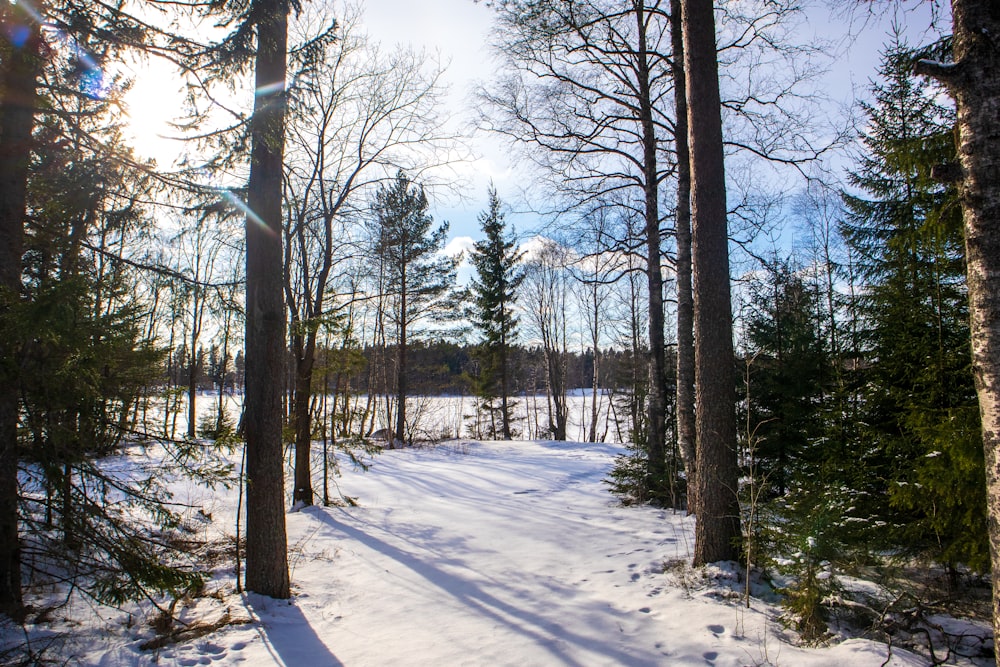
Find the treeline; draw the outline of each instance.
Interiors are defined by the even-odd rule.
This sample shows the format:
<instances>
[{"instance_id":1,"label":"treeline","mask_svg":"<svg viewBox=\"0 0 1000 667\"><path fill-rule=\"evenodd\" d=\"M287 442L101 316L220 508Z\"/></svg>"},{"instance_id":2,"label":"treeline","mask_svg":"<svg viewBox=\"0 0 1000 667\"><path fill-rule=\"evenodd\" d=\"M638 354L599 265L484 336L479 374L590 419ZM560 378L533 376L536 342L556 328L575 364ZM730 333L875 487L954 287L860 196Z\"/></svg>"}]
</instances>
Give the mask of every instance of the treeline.
<instances>
[{"instance_id":1,"label":"treeline","mask_svg":"<svg viewBox=\"0 0 1000 667\"><path fill-rule=\"evenodd\" d=\"M413 343L409 349L409 362L413 377L410 388L414 395L435 396L472 396L476 390L476 379L481 374L480 347L474 344L435 340ZM392 357L396 350L390 346L384 350L367 347L356 352L354 364L345 364L342 351L319 348L316 356L317 390L331 392L336 389L335 369L347 366L349 373L340 375L340 382L349 384L357 393L387 393L393 390L394 382L384 383L384 374L370 371L374 361L387 355ZM198 391L242 392L244 383L244 364L242 351L238 350L235 357L223 364L220 348L214 346L199 352L195 374ZM513 345L510 349L511 389L514 395L545 393L544 364L544 350L538 346ZM628 386L627 377L633 362L630 353L611 348L598 352L602 362L598 375L601 390L622 390ZM569 351L564 361L568 388L590 390L594 376L594 353L589 350L583 352ZM182 349L176 364L167 369L171 374L161 376L163 387L186 388L191 372L186 354ZM289 377L287 387L291 390L293 380Z\"/></svg>"}]
</instances>

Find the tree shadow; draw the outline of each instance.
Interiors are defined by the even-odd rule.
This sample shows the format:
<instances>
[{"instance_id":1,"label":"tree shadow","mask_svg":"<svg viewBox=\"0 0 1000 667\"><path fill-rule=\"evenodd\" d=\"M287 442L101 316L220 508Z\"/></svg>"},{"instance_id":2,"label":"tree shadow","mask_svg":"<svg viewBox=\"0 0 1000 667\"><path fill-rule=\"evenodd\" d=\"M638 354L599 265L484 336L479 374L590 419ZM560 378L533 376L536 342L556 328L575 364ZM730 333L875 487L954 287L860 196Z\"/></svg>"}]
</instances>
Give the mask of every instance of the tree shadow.
<instances>
[{"instance_id":1,"label":"tree shadow","mask_svg":"<svg viewBox=\"0 0 1000 667\"><path fill-rule=\"evenodd\" d=\"M253 612L253 616L260 618L259 631L269 651L284 665L306 665L320 667L343 667L343 663L334 655L312 627L308 619L294 601L265 600L253 594L246 594L245 603Z\"/></svg>"},{"instance_id":2,"label":"tree shadow","mask_svg":"<svg viewBox=\"0 0 1000 667\"><path fill-rule=\"evenodd\" d=\"M421 558L419 554L407 552L357 528L338 521L324 510L309 513L345 536L394 560L469 607L473 611L500 625L505 626L549 652L559 664L571 667L583 667L584 663L575 658L564 649L567 645L606 656L616 664L639 665L657 665L657 661L651 658L620 650L598 637L586 636L572 631L551 619L504 601L487 592L477 583L449 573Z\"/></svg>"}]
</instances>

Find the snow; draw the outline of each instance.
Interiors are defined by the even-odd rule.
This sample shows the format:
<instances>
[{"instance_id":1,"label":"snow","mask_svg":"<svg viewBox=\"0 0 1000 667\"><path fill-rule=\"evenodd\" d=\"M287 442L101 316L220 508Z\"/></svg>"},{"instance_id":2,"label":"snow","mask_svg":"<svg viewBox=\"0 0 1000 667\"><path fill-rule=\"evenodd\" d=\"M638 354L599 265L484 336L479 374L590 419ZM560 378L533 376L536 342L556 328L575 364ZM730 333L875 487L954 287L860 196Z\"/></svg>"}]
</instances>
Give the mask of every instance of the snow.
<instances>
[{"instance_id":1,"label":"snow","mask_svg":"<svg viewBox=\"0 0 1000 667\"><path fill-rule=\"evenodd\" d=\"M455 440L436 447L388 451L378 457L368 473L345 468L339 491L358 499L358 507L309 507L287 515L293 599L282 601L235 592L228 565L208 586L216 595L178 604L177 610L183 623L212 623L225 614L237 623L179 643L143 650L139 646L156 636L138 606L129 614L78 606L62 628L72 633L59 650L59 658L86 665L346 665L352 667L394 665L531 665L612 666L694 665L722 667L748 665L920 665L926 661L896 648L887 663L887 646L856 638L825 648L799 648L777 619L780 610L754 598L750 610L742 605L740 573L732 563L692 570L693 519L666 509L619 506L603 483L619 446L545 442L488 443ZM206 538L233 532L237 491L186 486L177 490L177 500L191 503L214 523L203 524Z\"/></svg>"}]
</instances>

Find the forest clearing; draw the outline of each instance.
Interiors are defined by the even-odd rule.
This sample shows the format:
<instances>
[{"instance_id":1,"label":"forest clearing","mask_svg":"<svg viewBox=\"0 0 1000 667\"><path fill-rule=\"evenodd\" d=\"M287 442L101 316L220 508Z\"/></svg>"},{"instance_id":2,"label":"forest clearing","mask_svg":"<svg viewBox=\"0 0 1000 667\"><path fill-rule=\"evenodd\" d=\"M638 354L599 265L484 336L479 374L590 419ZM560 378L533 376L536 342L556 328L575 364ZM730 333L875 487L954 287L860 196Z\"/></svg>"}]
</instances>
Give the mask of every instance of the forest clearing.
<instances>
[{"instance_id":1,"label":"forest clearing","mask_svg":"<svg viewBox=\"0 0 1000 667\"><path fill-rule=\"evenodd\" d=\"M210 558L211 577L197 594L157 600L175 616L169 624L149 602L127 604L117 611L53 593L45 622L27 626L25 634L10 633L4 643L27 641L39 662L87 665L511 665L719 665L873 666L929 664L925 644L918 653L864 637L869 631L848 620L817 648L800 646L774 591L755 578L750 607L744 606L744 572L736 562L692 569L693 519L682 512L648 507L623 507L608 494L604 479L621 447L607 444L544 441L480 442L459 439L411 449L389 450L371 459L368 473L345 465L336 489L353 503L305 508L287 515L293 599L284 602L249 593L236 594L233 559L237 490L173 483L174 501L185 505L186 534L199 558ZM964 660L959 656L980 654L989 631L988 622L955 621L936 616L924 619L942 664L984 665L984 659ZM889 593L870 583L844 579L845 588L866 592L871 609L890 606ZM127 465L161 456L155 447L119 460ZM934 627L948 628L949 639L934 631Z\"/></svg>"},{"instance_id":2,"label":"forest clearing","mask_svg":"<svg viewBox=\"0 0 1000 667\"><path fill-rule=\"evenodd\" d=\"M1000 633L1000 133L1000 1L968 0L0 0L0 663L15 665L246 664L774 665L991 665Z\"/></svg>"}]
</instances>

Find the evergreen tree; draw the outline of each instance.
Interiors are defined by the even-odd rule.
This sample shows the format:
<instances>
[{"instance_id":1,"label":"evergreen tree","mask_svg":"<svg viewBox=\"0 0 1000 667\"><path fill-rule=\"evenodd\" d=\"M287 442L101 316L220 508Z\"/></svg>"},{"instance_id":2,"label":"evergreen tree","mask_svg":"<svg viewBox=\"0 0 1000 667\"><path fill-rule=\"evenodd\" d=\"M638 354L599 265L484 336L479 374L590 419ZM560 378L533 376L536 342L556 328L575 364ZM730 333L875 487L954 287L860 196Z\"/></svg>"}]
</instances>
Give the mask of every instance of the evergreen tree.
<instances>
[{"instance_id":1,"label":"evergreen tree","mask_svg":"<svg viewBox=\"0 0 1000 667\"><path fill-rule=\"evenodd\" d=\"M964 281L961 213L953 187L940 184L931 176L931 167L954 160L953 111L937 102L936 91L911 76L913 53L897 39L885 51L879 73L882 81L873 88L874 102L863 107L870 123L862 139L866 151L850 182L863 193L844 195L849 214L842 228L846 239L862 258L860 270L867 287L860 306L862 339L870 366L863 410L862 444L857 453L867 472L872 512L896 528L888 534L903 552L922 554L952 566L962 563L981 569L988 564L982 451L978 436L977 405L969 359L968 307Z\"/></svg>"},{"instance_id":2,"label":"evergreen tree","mask_svg":"<svg viewBox=\"0 0 1000 667\"><path fill-rule=\"evenodd\" d=\"M478 393L486 402L491 413L496 412L491 400L500 397L501 436L508 441L512 436L510 424L511 416L508 358L509 346L516 333L517 318L512 309L518 288L523 279L523 272L517 267L522 254L516 251L515 241L508 233L497 192L492 186L489 191L488 210L480 214L479 221L485 238L475 244L471 259L478 276L471 282L474 299L473 321L483 337L480 349L481 373L477 386ZM497 435L494 427L492 437Z\"/></svg>"},{"instance_id":3,"label":"evergreen tree","mask_svg":"<svg viewBox=\"0 0 1000 667\"><path fill-rule=\"evenodd\" d=\"M746 378L746 439L757 477L766 485L767 497L783 497L796 477L799 483L816 470L816 464L823 454L817 448L822 426L823 381L828 363L816 317L816 290L785 262L769 270L766 281L751 286L751 311L746 321L747 367Z\"/></svg>"},{"instance_id":4,"label":"evergreen tree","mask_svg":"<svg viewBox=\"0 0 1000 667\"><path fill-rule=\"evenodd\" d=\"M447 239L448 223L443 223L432 231L433 217L428 214L429 203L422 186L413 184L401 170L392 182L378 189L373 207L377 225L376 249L385 275L387 294L396 300L392 315L396 325L396 390L397 398L394 438L401 443L412 439L406 420L406 400L408 389L408 370L407 350L410 337L416 333L414 327L429 317L441 314L447 302L446 298L455 281L456 260L439 255Z\"/></svg>"}]
</instances>

